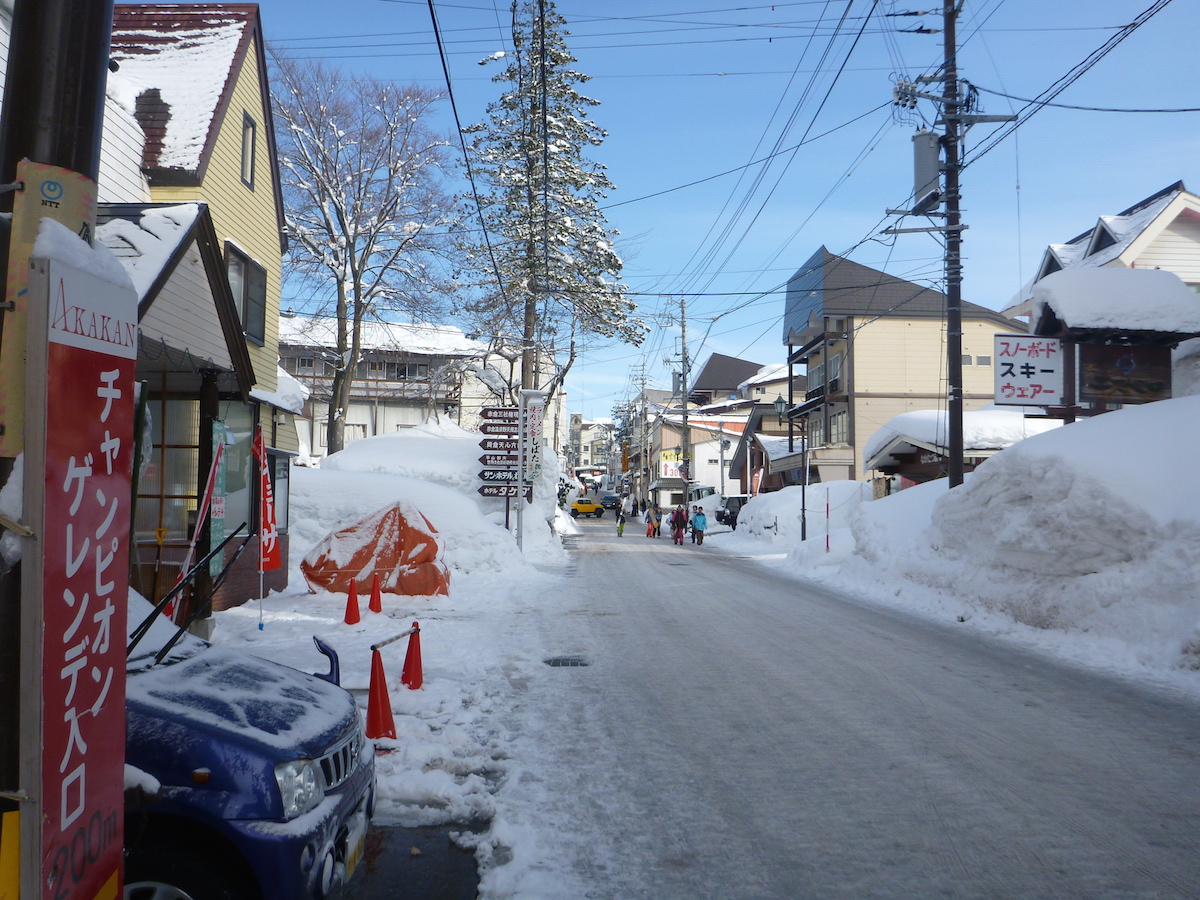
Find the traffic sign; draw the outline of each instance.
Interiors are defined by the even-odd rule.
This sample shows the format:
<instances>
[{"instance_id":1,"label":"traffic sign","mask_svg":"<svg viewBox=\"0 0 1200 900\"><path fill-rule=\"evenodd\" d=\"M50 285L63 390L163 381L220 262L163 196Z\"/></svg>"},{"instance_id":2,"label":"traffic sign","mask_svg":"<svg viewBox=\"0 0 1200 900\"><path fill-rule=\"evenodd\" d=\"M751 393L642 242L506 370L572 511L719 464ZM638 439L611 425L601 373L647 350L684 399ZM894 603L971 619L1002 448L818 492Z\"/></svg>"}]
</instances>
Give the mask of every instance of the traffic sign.
<instances>
[{"instance_id":1,"label":"traffic sign","mask_svg":"<svg viewBox=\"0 0 1200 900\"><path fill-rule=\"evenodd\" d=\"M516 453L519 449L519 441L515 439L497 438L484 438L479 441L480 448L485 451L495 453Z\"/></svg>"},{"instance_id":2,"label":"traffic sign","mask_svg":"<svg viewBox=\"0 0 1200 900\"><path fill-rule=\"evenodd\" d=\"M518 422L520 417L518 407L483 407L480 411L480 417L486 420Z\"/></svg>"},{"instance_id":3,"label":"traffic sign","mask_svg":"<svg viewBox=\"0 0 1200 900\"><path fill-rule=\"evenodd\" d=\"M519 458L517 454L484 454L478 458L480 463L485 467L504 468L515 468L518 466Z\"/></svg>"},{"instance_id":4,"label":"traffic sign","mask_svg":"<svg viewBox=\"0 0 1200 900\"><path fill-rule=\"evenodd\" d=\"M485 468L480 471L480 479L486 483L510 483L515 484L519 478L516 469L507 469Z\"/></svg>"},{"instance_id":5,"label":"traffic sign","mask_svg":"<svg viewBox=\"0 0 1200 900\"><path fill-rule=\"evenodd\" d=\"M478 489L478 493L485 497L515 497L519 496L519 487L515 484L508 485L504 484L483 484Z\"/></svg>"},{"instance_id":6,"label":"traffic sign","mask_svg":"<svg viewBox=\"0 0 1200 900\"><path fill-rule=\"evenodd\" d=\"M518 421L514 420L512 421L489 421L483 422L480 426L480 430L483 434L492 435L514 435L518 433L520 426Z\"/></svg>"}]
</instances>

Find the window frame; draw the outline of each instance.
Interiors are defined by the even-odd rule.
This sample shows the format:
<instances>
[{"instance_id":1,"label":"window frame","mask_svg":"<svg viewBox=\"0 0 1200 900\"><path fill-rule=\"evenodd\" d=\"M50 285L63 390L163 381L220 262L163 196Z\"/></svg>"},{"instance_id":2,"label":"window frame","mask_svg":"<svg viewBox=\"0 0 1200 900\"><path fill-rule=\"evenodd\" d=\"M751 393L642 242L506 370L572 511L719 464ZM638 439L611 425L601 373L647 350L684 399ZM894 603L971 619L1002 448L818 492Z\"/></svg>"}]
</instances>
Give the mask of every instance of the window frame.
<instances>
[{"instance_id":1,"label":"window frame","mask_svg":"<svg viewBox=\"0 0 1200 900\"><path fill-rule=\"evenodd\" d=\"M255 189L255 159L257 143L257 123L247 112L243 110L243 118L241 148L241 155L240 178L243 184L252 191Z\"/></svg>"},{"instance_id":2,"label":"window frame","mask_svg":"<svg viewBox=\"0 0 1200 900\"><path fill-rule=\"evenodd\" d=\"M227 280L236 305L245 337L260 346L265 345L267 293L267 269L231 242L225 242L225 260ZM236 288L231 273L234 262L241 263L240 291Z\"/></svg>"}]
</instances>

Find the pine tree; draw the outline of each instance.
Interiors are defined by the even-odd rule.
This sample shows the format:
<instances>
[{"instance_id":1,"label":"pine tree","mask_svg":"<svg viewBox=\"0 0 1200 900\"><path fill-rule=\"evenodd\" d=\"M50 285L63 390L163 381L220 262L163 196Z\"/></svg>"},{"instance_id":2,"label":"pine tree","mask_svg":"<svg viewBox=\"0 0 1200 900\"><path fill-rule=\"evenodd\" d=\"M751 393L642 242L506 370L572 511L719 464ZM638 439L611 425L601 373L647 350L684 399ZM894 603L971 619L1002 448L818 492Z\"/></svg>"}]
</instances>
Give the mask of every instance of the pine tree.
<instances>
[{"instance_id":1,"label":"pine tree","mask_svg":"<svg viewBox=\"0 0 1200 900\"><path fill-rule=\"evenodd\" d=\"M587 158L586 151L601 144L607 133L588 117L588 111L599 103L576 90L589 78L571 67L576 61L565 46L566 24L550 0L513 0L513 54L494 81L506 85L503 95L488 106L489 122L465 130L475 136L471 148L480 212L490 244L476 243L471 252L478 268L499 278L499 289L472 305L471 311L503 338L521 346L521 387L555 391L576 359L579 339L595 334L639 345L647 331L619 279L622 263L612 244L617 232L610 229L598 205L612 187L603 166ZM552 358L555 371L546 382L537 367ZM565 361L555 355L564 339L567 344Z\"/></svg>"},{"instance_id":2,"label":"pine tree","mask_svg":"<svg viewBox=\"0 0 1200 900\"><path fill-rule=\"evenodd\" d=\"M274 98L288 231L292 249L290 274L315 286L314 313L329 312L337 318L336 349L326 362L333 370L326 425L327 446L330 454L343 448L345 419L360 357L362 323L397 313L426 318L435 316L452 287L445 265L456 249L446 235L456 215L454 197L443 189L447 141L428 126L430 111L440 96L427 89L368 78L346 78L316 62L293 60L275 53Z\"/></svg>"}]
</instances>

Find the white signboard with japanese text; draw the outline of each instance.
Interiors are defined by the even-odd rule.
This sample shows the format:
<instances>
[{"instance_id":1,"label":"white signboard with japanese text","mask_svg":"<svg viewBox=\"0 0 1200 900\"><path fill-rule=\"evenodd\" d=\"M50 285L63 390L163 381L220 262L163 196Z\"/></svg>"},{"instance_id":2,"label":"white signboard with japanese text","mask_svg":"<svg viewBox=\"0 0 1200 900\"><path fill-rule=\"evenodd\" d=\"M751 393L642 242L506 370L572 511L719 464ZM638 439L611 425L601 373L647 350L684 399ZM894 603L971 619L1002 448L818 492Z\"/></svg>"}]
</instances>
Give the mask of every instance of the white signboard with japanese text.
<instances>
[{"instance_id":1,"label":"white signboard with japanese text","mask_svg":"<svg viewBox=\"0 0 1200 900\"><path fill-rule=\"evenodd\" d=\"M1000 405L1041 406L1063 406L1064 374L1064 354L1061 340L1021 334L995 334L994 339L995 404Z\"/></svg>"}]
</instances>

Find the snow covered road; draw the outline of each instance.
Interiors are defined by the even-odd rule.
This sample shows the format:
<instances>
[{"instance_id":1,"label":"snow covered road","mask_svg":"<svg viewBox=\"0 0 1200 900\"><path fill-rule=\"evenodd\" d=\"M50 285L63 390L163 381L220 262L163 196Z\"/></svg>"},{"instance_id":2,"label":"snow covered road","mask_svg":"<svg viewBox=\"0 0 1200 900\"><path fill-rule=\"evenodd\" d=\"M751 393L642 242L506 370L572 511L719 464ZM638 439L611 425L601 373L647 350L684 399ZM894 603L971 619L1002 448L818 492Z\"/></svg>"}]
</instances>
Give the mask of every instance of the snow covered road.
<instances>
[{"instance_id":1,"label":"snow covered road","mask_svg":"<svg viewBox=\"0 0 1200 900\"><path fill-rule=\"evenodd\" d=\"M523 670L511 678L517 698L506 715L517 766L499 792L500 809L537 810L537 821L498 821L499 833L539 830L546 860L544 883L524 869L521 896L614 898L1045 897L1194 897L1200 869L1200 710L1195 702L1064 666L982 637L849 599L721 552L722 534L711 534L704 548L645 538L634 522L619 540L610 520L581 521L572 574L532 586L520 627L548 656L576 657L589 665ZM505 865L485 874L485 896L505 896Z\"/></svg>"}]
</instances>

